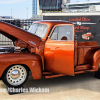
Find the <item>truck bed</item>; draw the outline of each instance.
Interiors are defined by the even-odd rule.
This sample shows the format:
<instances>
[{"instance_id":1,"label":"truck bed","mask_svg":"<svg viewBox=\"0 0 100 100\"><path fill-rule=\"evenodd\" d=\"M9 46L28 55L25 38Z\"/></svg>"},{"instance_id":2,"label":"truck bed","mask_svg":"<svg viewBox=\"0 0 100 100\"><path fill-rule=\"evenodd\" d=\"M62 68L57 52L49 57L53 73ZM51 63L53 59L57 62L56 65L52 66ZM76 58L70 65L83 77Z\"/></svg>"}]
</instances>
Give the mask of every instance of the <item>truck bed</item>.
<instances>
[{"instance_id":1,"label":"truck bed","mask_svg":"<svg viewBox=\"0 0 100 100\"><path fill-rule=\"evenodd\" d=\"M75 67L80 65L84 65L87 64L92 65L92 61L94 52L98 50L99 48L100 50L100 45L98 45L97 41L91 42L76 42L75 40Z\"/></svg>"}]
</instances>

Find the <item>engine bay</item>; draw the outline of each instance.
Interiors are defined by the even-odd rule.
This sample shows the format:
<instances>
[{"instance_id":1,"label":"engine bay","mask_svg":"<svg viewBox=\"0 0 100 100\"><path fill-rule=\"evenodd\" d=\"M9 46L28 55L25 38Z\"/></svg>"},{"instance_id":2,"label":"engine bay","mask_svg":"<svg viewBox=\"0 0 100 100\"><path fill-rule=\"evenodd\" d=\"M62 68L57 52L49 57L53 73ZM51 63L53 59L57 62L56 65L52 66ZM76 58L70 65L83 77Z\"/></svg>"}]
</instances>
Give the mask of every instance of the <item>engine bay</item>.
<instances>
[{"instance_id":1,"label":"engine bay","mask_svg":"<svg viewBox=\"0 0 100 100\"><path fill-rule=\"evenodd\" d=\"M30 48L28 44L18 39L14 42L14 46L6 46L0 47L0 53L11 53L18 52L22 52L26 53L27 52L28 53L29 52L29 48Z\"/></svg>"},{"instance_id":2,"label":"engine bay","mask_svg":"<svg viewBox=\"0 0 100 100\"><path fill-rule=\"evenodd\" d=\"M12 47L0 47L0 53L8 53L21 52L25 52L23 53L27 52L28 54L29 51L27 47L25 48L23 48L16 46Z\"/></svg>"}]
</instances>

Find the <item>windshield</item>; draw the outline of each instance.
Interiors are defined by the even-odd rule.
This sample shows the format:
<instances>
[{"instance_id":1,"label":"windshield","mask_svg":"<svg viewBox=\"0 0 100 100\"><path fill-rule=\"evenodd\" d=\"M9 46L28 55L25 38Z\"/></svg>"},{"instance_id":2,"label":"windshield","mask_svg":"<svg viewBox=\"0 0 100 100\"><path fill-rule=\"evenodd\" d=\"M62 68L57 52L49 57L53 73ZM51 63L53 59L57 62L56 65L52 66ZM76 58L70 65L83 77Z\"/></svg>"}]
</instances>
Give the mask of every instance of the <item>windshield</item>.
<instances>
[{"instance_id":1,"label":"windshield","mask_svg":"<svg viewBox=\"0 0 100 100\"><path fill-rule=\"evenodd\" d=\"M39 36L40 38L44 38L47 32L48 28L49 27L45 24L35 23L33 24L32 24L28 31L35 35Z\"/></svg>"}]
</instances>

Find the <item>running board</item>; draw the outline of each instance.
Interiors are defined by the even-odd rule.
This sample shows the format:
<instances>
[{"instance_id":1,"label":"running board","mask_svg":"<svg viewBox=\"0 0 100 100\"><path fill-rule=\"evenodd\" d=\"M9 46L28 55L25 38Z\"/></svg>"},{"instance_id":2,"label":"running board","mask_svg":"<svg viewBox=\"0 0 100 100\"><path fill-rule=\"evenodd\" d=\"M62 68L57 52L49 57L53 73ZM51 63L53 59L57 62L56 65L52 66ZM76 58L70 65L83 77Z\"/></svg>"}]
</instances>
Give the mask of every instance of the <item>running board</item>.
<instances>
[{"instance_id":1,"label":"running board","mask_svg":"<svg viewBox=\"0 0 100 100\"><path fill-rule=\"evenodd\" d=\"M77 66L74 70L75 72L79 71L90 70L93 68L88 64L84 65Z\"/></svg>"},{"instance_id":2,"label":"running board","mask_svg":"<svg viewBox=\"0 0 100 100\"><path fill-rule=\"evenodd\" d=\"M46 74L43 75L44 76L44 78L54 78L54 77L68 76L64 74L50 74L49 72L46 72ZM84 71L76 71L75 74L88 73L88 72L95 72L95 70L84 70ZM44 73L45 73L45 72ZM48 74L47 74L48 73Z\"/></svg>"},{"instance_id":3,"label":"running board","mask_svg":"<svg viewBox=\"0 0 100 100\"><path fill-rule=\"evenodd\" d=\"M75 70L75 74L78 74L90 72L95 72L95 71L92 66L91 66L88 64L84 65L77 66L74 70Z\"/></svg>"},{"instance_id":4,"label":"running board","mask_svg":"<svg viewBox=\"0 0 100 100\"><path fill-rule=\"evenodd\" d=\"M84 65L77 66L74 70L74 74L78 74L91 72L95 72L96 71L92 69L94 68L88 64ZM51 78L63 76L68 76L65 74L55 74L51 72L43 72L44 79L45 78Z\"/></svg>"},{"instance_id":5,"label":"running board","mask_svg":"<svg viewBox=\"0 0 100 100\"><path fill-rule=\"evenodd\" d=\"M67 76L64 74L55 74L48 72L43 72L44 79L45 78L52 78L56 77Z\"/></svg>"},{"instance_id":6,"label":"running board","mask_svg":"<svg viewBox=\"0 0 100 100\"><path fill-rule=\"evenodd\" d=\"M95 70L91 69L92 70L88 70L80 71L76 71L75 74L78 74L91 72L95 72Z\"/></svg>"}]
</instances>

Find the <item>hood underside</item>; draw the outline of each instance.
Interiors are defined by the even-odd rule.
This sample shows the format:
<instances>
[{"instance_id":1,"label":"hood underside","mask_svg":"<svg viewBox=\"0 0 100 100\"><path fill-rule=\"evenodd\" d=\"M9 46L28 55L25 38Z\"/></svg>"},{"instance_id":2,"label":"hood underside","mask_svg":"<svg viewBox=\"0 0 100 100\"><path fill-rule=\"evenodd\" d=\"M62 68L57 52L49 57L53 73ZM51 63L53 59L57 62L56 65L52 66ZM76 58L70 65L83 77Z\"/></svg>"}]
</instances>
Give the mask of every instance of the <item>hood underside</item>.
<instances>
[{"instance_id":1,"label":"hood underside","mask_svg":"<svg viewBox=\"0 0 100 100\"><path fill-rule=\"evenodd\" d=\"M24 30L10 24L3 22L0 21L0 34L3 34L4 35L13 41L16 41L14 40L19 39L33 47L34 47L38 46L41 40L38 36L32 34Z\"/></svg>"}]
</instances>

